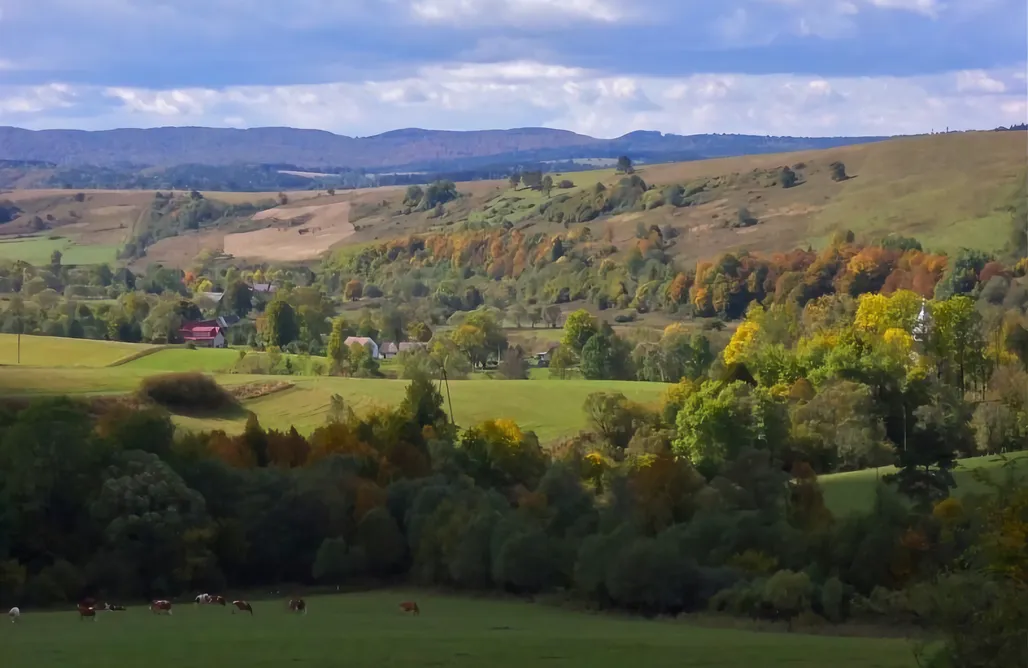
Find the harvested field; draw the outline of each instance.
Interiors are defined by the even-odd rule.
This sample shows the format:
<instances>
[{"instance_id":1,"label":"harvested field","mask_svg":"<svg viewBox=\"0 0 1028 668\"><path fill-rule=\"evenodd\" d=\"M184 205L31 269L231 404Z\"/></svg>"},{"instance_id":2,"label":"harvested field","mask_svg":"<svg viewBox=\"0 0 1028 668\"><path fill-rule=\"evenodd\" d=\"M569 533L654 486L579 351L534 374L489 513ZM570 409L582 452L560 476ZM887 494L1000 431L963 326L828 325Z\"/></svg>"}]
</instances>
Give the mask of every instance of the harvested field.
<instances>
[{"instance_id":1,"label":"harvested field","mask_svg":"<svg viewBox=\"0 0 1028 668\"><path fill-rule=\"evenodd\" d=\"M224 253L235 257L287 261L297 261L313 259L354 234L355 228L349 221L350 202L338 202L329 204L298 207L279 207L254 214L253 220L286 221L302 218L307 219L300 225L277 226L257 231L225 235L223 242Z\"/></svg>"}]
</instances>

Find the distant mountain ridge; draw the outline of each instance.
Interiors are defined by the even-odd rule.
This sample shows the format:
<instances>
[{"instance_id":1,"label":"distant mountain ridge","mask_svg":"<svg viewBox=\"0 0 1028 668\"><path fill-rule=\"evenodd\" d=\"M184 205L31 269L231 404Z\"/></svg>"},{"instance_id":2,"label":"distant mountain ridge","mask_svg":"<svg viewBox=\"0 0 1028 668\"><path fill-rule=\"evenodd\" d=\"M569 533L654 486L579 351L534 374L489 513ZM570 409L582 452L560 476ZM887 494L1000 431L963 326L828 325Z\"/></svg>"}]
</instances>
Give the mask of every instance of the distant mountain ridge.
<instances>
[{"instance_id":1,"label":"distant mountain ridge","mask_svg":"<svg viewBox=\"0 0 1028 668\"><path fill-rule=\"evenodd\" d=\"M84 165L111 167L131 165L141 167L168 167L178 165L287 164L315 168L331 167L370 170L452 170L524 162L616 157L622 153L638 160L653 161L683 160L827 148L884 140L889 137L843 137L816 138L705 134L686 136L639 130L615 139L600 139L563 130L540 128L476 131L440 131L409 128L367 137L350 137L325 131L275 127L244 129L173 127L95 131L67 130L31 130L0 126L0 161L48 163L61 167Z\"/></svg>"}]
</instances>

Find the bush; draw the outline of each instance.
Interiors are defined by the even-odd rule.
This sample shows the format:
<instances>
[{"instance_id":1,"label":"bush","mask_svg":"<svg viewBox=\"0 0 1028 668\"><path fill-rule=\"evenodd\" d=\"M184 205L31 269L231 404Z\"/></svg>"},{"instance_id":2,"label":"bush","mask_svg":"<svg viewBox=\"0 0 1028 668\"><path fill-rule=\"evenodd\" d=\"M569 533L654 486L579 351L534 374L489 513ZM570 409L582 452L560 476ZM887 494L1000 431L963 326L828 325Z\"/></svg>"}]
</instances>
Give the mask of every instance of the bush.
<instances>
[{"instance_id":1,"label":"bush","mask_svg":"<svg viewBox=\"0 0 1028 668\"><path fill-rule=\"evenodd\" d=\"M148 377L142 381L138 393L140 397L170 409L217 411L237 405L235 399L209 376L195 372L181 372Z\"/></svg>"},{"instance_id":2,"label":"bush","mask_svg":"<svg viewBox=\"0 0 1028 668\"><path fill-rule=\"evenodd\" d=\"M820 605L822 613L828 620L834 623L840 623L845 620L846 590L845 586L841 580L836 577L832 577L825 582L820 591Z\"/></svg>"}]
</instances>

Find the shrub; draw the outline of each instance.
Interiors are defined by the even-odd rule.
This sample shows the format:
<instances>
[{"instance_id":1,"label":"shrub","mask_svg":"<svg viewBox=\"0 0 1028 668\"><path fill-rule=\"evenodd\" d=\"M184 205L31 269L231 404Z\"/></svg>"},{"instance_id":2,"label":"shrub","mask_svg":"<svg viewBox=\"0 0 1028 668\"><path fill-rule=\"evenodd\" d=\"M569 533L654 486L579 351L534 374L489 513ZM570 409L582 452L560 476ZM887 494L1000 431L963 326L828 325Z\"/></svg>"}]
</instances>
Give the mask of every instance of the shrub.
<instances>
[{"instance_id":1,"label":"shrub","mask_svg":"<svg viewBox=\"0 0 1028 668\"><path fill-rule=\"evenodd\" d=\"M140 397L170 409L203 410L220 410L236 405L235 399L209 376L195 372L181 372L148 377L142 381L138 393Z\"/></svg>"},{"instance_id":2,"label":"shrub","mask_svg":"<svg viewBox=\"0 0 1028 668\"><path fill-rule=\"evenodd\" d=\"M841 580L835 576L827 580L821 588L820 595L820 604L823 615L830 621L834 623L841 623L845 618L846 591L845 586Z\"/></svg>"},{"instance_id":3,"label":"shrub","mask_svg":"<svg viewBox=\"0 0 1028 668\"><path fill-rule=\"evenodd\" d=\"M848 177L844 163L836 161L829 166L831 178L833 181L840 182L848 179Z\"/></svg>"}]
</instances>

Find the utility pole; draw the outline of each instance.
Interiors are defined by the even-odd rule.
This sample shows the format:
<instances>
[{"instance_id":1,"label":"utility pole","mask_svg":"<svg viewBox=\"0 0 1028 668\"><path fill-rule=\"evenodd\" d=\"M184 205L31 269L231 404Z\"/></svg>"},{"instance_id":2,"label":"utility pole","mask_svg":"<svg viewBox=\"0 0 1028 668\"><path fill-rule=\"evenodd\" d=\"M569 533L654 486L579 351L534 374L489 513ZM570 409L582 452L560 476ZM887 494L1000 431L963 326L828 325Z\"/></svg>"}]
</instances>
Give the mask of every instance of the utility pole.
<instances>
[{"instance_id":1,"label":"utility pole","mask_svg":"<svg viewBox=\"0 0 1028 668\"><path fill-rule=\"evenodd\" d=\"M21 339L21 329L19 326L19 330L17 336L17 362L16 360L17 365L20 365L20 361Z\"/></svg>"},{"instance_id":2,"label":"utility pole","mask_svg":"<svg viewBox=\"0 0 1028 668\"><path fill-rule=\"evenodd\" d=\"M456 425L453 413L452 404L452 398L448 384L448 380L444 364L442 369L442 373L445 385L446 386L447 398L451 420L451 424Z\"/></svg>"}]
</instances>

